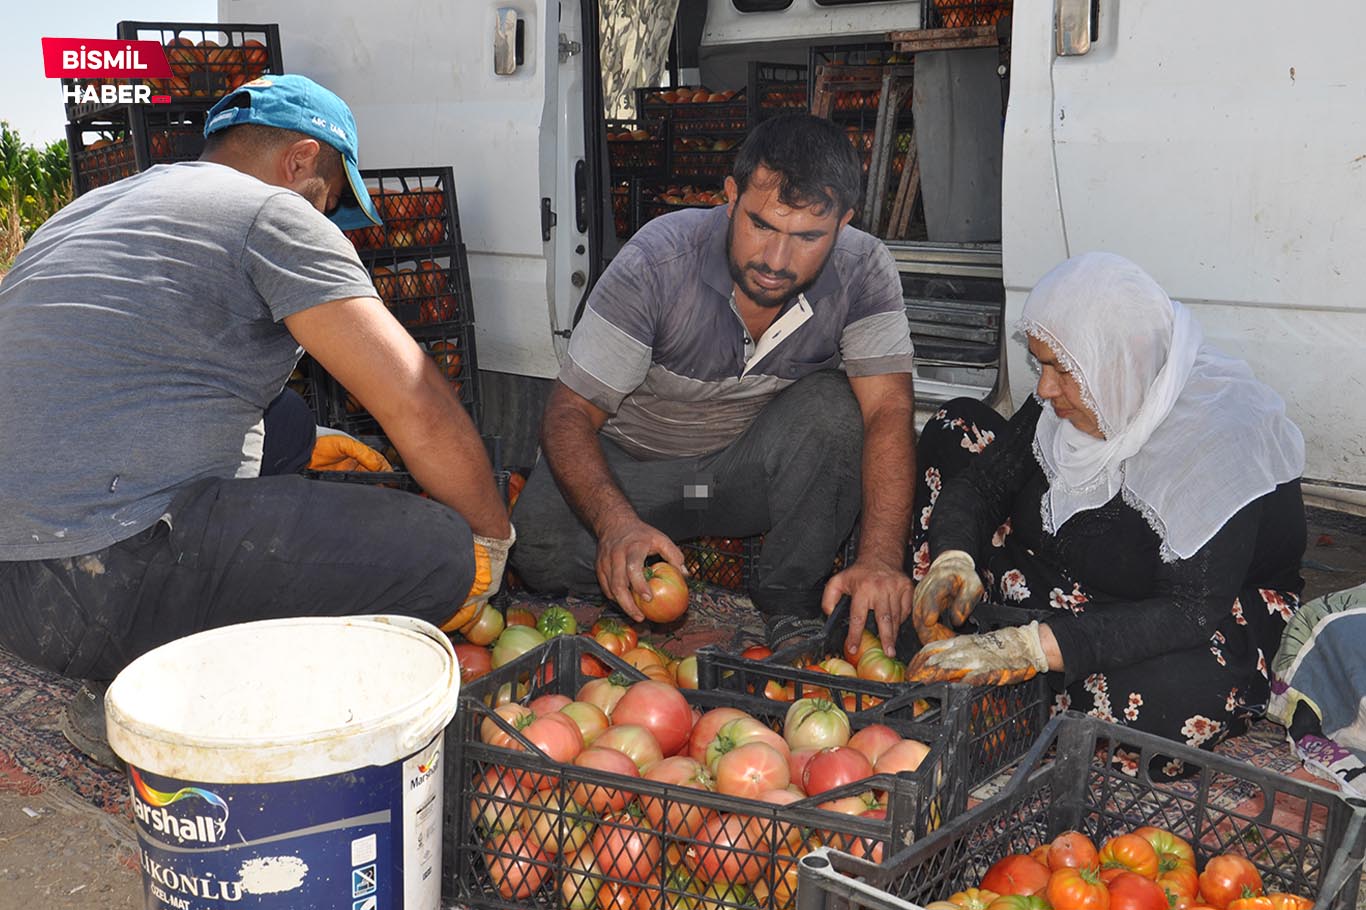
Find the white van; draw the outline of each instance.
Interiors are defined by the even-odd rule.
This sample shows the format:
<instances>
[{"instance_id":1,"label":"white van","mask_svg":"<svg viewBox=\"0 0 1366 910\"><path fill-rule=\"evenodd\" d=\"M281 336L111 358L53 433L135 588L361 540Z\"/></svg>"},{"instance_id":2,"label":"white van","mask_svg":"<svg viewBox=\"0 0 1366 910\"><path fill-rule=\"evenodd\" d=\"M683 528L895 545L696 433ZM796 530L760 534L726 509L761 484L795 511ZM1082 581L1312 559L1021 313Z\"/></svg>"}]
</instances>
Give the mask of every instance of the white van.
<instances>
[{"instance_id":1,"label":"white van","mask_svg":"<svg viewBox=\"0 0 1366 910\"><path fill-rule=\"evenodd\" d=\"M1268 0L1192 3L1181 0L1029 0L998 24L1000 46L915 53L914 110L922 166L923 239L887 242L901 266L918 353L917 396L923 406L968 393L1008 411L1030 392L1034 380L1011 328L1031 287L1053 264L1082 251L1107 248L1133 258L1197 313L1212 343L1243 359L1283 395L1308 444L1307 495L1366 515L1366 82L1357 43L1366 26L1366 5L1338 0L1294 8ZM815 49L886 42L896 32L922 30L943 9L908 0L684 0L612 0L490 0L288 3L277 0L219 0L221 22L279 22L286 68L316 77L345 97L357 113L365 167L453 165L473 286L487 420L509 445L509 464L529 463L539 406L585 296L617 245L609 200L600 61L638 57L641 47L669 53L661 84L746 89L750 62L809 65ZM605 84L641 78L616 64ZM986 0L939 0L943 8L963 6ZM650 31L669 33L669 42L649 41Z\"/></svg>"}]
</instances>

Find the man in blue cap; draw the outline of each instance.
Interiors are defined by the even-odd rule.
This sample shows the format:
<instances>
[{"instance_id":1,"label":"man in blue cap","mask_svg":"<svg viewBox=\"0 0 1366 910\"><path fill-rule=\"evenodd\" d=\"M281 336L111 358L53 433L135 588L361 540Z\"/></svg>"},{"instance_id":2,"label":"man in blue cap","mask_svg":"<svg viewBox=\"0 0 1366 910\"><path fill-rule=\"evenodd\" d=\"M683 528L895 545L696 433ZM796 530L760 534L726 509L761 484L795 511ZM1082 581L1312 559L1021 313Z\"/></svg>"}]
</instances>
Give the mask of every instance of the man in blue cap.
<instances>
[{"instance_id":1,"label":"man in blue cap","mask_svg":"<svg viewBox=\"0 0 1366 910\"><path fill-rule=\"evenodd\" d=\"M102 685L132 659L161 643L207 628L272 617L394 612L415 615L447 628L462 624L496 591L513 533L478 433L440 370L381 303L368 274L338 227L381 222L358 172L356 122L342 99L304 76L273 75L245 84L207 114L205 151L199 161L156 167L77 198L35 233L0 287L0 576L0 645L41 666L89 681L65 716L67 737L90 754L113 761L103 740ZM373 487L312 481L297 473L313 447L313 417L275 403L302 351L307 351L375 415L430 499Z\"/></svg>"}]
</instances>

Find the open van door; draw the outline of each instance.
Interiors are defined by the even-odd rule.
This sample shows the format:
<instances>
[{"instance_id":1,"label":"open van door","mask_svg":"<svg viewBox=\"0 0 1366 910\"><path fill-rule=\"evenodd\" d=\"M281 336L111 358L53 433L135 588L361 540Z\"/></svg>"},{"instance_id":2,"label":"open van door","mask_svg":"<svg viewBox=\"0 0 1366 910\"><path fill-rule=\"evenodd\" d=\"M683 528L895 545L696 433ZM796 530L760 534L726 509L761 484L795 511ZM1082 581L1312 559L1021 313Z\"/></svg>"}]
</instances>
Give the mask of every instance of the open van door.
<instances>
[{"instance_id":1,"label":"open van door","mask_svg":"<svg viewBox=\"0 0 1366 910\"><path fill-rule=\"evenodd\" d=\"M1127 256L1149 271L1170 294L1193 309L1213 346L1250 362L1257 376L1282 394L1307 443L1306 492L1337 503L1366 503L1366 288L1366 87L1360 77L1359 35L1366 29L1366 6L1347 0L1292 10L1268 0L1229 5L1164 0L1053 0L1015 4L1011 101L1005 136L1003 239L1008 326L1017 322L1028 289L1053 265L1081 251L1108 250ZM1036 382L1018 342L1008 352L1012 399L1020 403Z\"/></svg>"},{"instance_id":2,"label":"open van door","mask_svg":"<svg viewBox=\"0 0 1366 910\"><path fill-rule=\"evenodd\" d=\"M584 12L597 16L594 0L410 0L406 2L219 0L219 18L226 22L278 22L286 71L313 77L343 97L355 112L360 135L362 168L452 165L470 271L476 321L477 356L481 369L534 377L555 377L576 307L590 279L595 253L590 235L584 120L585 72Z\"/></svg>"}]
</instances>

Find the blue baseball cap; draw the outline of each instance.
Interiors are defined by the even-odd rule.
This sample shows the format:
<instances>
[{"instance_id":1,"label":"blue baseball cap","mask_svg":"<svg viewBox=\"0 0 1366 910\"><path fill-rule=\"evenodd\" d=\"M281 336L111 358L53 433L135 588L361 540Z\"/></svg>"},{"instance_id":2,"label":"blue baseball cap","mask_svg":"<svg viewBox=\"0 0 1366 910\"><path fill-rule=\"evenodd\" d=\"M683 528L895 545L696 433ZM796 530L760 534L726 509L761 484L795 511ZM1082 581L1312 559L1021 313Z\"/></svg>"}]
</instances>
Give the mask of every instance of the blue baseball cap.
<instances>
[{"instance_id":1,"label":"blue baseball cap","mask_svg":"<svg viewBox=\"0 0 1366 910\"><path fill-rule=\"evenodd\" d=\"M206 115L204 136L235 125L249 123L295 131L324 142L341 152L350 189L358 205L343 204L329 217L340 229L347 230L383 224L358 170L358 141L356 124L350 109L339 96L304 75L265 75L246 83L218 101Z\"/></svg>"}]
</instances>

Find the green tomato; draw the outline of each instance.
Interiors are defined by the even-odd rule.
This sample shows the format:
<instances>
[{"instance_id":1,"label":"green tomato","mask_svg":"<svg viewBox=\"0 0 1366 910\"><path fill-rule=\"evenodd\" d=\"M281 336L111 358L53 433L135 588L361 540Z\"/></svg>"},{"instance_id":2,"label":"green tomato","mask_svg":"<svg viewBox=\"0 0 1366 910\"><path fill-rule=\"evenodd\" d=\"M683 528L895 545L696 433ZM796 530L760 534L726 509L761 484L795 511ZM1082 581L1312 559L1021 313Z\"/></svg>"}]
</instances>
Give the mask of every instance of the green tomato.
<instances>
[{"instance_id":1,"label":"green tomato","mask_svg":"<svg viewBox=\"0 0 1366 910\"><path fill-rule=\"evenodd\" d=\"M562 635L572 635L577 633L578 629L577 621L569 610L559 606L551 606L543 612L537 620L536 627L547 640Z\"/></svg>"}]
</instances>

